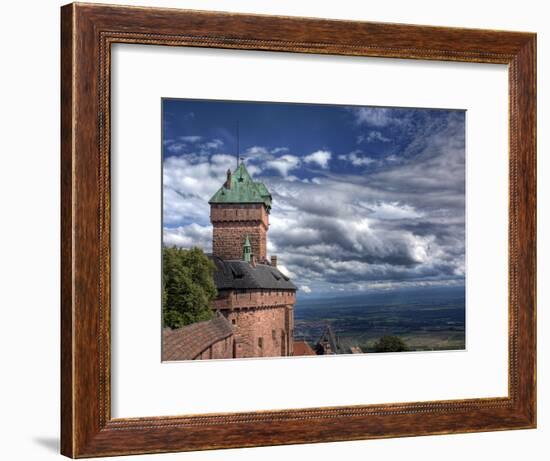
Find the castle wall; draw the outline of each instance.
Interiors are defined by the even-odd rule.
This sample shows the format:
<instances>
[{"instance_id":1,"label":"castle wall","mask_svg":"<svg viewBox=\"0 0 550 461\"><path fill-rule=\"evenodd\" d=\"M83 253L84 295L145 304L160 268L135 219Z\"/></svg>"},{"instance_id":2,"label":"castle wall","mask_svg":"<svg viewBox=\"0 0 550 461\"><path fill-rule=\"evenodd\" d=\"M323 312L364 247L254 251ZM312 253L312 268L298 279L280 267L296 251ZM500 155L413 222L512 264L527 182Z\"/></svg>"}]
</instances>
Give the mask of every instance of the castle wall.
<instances>
[{"instance_id":1,"label":"castle wall","mask_svg":"<svg viewBox=\"0 0 550 461\"><path fill-rule=\"evenodd\" d=\"M293 354L294 319L293 312L293 307L295 303L295 292L288 290L248 290L240 292L234 291L223 294L213 302L213 308L221 311L232 324L235 329L236 357L259 357L288 356Z\"/></svg>"},{"instance_id":2,"label":"castle wall","mask_svg":"<svg viewBox=\"0 0 550 461\"><path fill-rule=\"evenodd\" d=\"M237 358L256 357L276 357L293 355L293 332L289 327L293 314L293 308L290 304L278 307L241 309L229 311L226 316L235 329L234 339Z\"/></svg>"},{"instance_id":3,"label":"castle wall","mask_svg":"<svg viewBox=\"0 0 550 461\"><path fill-rule=\"evenodd\" d=\"M295 292L288 290L261 290L248 290L240 292L232 291L229 293L219 293L220 297L214 300L213 305L213 309L226 309L282 306L295 304Z\"/></svg>"},{"instance_id":4,"label":"castle wall","mask_svg":"<svg viewBox=\"0 0 550 461\"><path fill-rule=\"evenodd\" d=\"M266 256L266 229L260 225L250 222L243 225L228 224L216 225L213 230L213 254L225 260L243 260L243 244L248 234L253 254L261 261L265 260Z\"/></svg>"},{"instance_id":5,"label":"castle wall","mask_svg":"<svg viewBox=\"0 0 550 461\"><path fill-rule=\"evenodd\" d=\"M213 254L223 259L242 259L243 244L247 234L252 247L252 252L260 262L267 259L267 231L269 224L269 216L264 205L260 204L246 204L236 205L223 205L212 205L210 218L213 225Z\"/></svg>"},{"instance_id":6,"label":"castle wall","mask_svg":"<svg viewBox=\"0 0 550 461\"><path fill-rule=\"evenodd\" d=\"M196 357L196 359L222 359L233 358L234 342L234 336L228 336L230 337L221 340L213 344Z\"/></svg>"}]
</instances>

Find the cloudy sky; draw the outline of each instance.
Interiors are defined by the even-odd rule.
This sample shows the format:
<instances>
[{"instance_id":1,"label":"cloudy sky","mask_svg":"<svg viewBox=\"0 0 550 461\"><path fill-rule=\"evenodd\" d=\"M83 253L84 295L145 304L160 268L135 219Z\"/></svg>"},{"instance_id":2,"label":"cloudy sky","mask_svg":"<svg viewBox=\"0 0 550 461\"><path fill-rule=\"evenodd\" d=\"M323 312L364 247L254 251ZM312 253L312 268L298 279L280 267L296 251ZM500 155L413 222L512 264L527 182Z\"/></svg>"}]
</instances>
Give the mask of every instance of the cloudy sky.
<instances>
[{"instance_id":1,"label":"cloudy sky","mask_svg":"<svg viewBox=\"0 0 550 461\"><path fill-rule=\"evenodd\" d=\"M239 125L239 144L241 156L254 179L265 182L273 197L268 238L268 254L276 254L283 269L290 275L302 294L316 294L423 286L463 285L465 268L465 112L446 110L207 101L164 99L162 104L163 122L163 214L164 244L185 247L198 246L210 253L212 230L209 220L209 199L224 182L226 170L237 165L237 121Z\"/></svg>"}]
</instances>

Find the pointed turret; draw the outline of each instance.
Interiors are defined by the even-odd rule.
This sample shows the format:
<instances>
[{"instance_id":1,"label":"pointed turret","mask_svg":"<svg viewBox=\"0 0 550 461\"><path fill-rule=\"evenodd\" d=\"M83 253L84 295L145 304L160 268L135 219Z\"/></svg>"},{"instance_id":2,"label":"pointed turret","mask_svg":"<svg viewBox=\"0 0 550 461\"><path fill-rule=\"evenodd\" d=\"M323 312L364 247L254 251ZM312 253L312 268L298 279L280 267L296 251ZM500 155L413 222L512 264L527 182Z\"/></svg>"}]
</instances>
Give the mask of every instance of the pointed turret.
<instances>
[{"instance_id":1,"label":"pointed turret","mask_svg":"<svg viewBox=\"0 0 550 461\"><path fill-rule=\"evenodd\" d=\"M245 240L243 246L243 260L250 263L251 261L252 247L250 243L248 235L246 235Z\"/></svg>"}]
</instances>

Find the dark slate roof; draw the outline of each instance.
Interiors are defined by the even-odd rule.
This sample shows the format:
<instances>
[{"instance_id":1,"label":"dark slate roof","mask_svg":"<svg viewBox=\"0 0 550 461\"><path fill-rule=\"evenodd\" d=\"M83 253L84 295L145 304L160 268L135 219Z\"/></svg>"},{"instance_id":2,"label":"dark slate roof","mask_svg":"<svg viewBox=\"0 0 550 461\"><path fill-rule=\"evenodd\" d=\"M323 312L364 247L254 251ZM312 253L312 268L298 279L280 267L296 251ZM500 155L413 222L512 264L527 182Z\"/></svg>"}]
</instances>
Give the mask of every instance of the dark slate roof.
<instances>
[{"instance_id":1,"label":"dark slate roof","mask_svg":"<svg viewBox=\"0 0 550 461\"><path fill-rule=\"evenodd\" d=\"M245 167L244 163L240 163L236 169L232 174L228 170L228 179L212 197L209 201L210 204L225 203L263 203L269 210L271 207L272 197L265 185L260 182L255 182L250 175Z\"/></svg>"},{"instance_id":2,"label":"dark slate roof","mask_svg":"<svg viewBox=\"0 0 550 461\"><path fill-rule=\"evenodd\" d=\"M195 323L176 329L164 328L163 333L162 356L162 361L187 360L193 360L202 352L215 343L233 335L233 327L225 317L220 315L210 320Z\"/></svg>"},{"instance_id":3,"label":"dark slate roof","mask_svg":"<svg viewBox=\"0 0 550 461\"><path fill-rule=\"evenodd\" d=\"M262 264L258 263L254 266L247 262L240 260L223 260L219 257L210 255L210 256L216 267L214 274L214 280L218 290L231 289L247 289L296 290L297 288L286 275L282 274L276 267L268 264Z\"/></svg>"}]
</instances>

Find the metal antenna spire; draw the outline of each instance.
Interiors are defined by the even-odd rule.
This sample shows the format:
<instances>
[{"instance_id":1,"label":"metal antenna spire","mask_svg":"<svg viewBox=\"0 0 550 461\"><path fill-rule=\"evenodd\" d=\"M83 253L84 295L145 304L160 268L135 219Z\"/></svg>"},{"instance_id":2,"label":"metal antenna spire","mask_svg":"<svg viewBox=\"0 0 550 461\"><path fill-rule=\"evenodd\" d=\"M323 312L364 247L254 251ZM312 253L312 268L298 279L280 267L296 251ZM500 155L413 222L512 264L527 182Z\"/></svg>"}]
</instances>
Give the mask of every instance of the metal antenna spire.
<instances>
[{"instance_id":1,"label":"metal antenna spire","mask_svg":"<svg viewBox=\"0 0 550 461\"><path fill-rule=\"evenodd\" d=\"M240 162L240 147L239 128L239 122L237 119L237 167L239 166Z\"/></svg>"}]
</instances>

